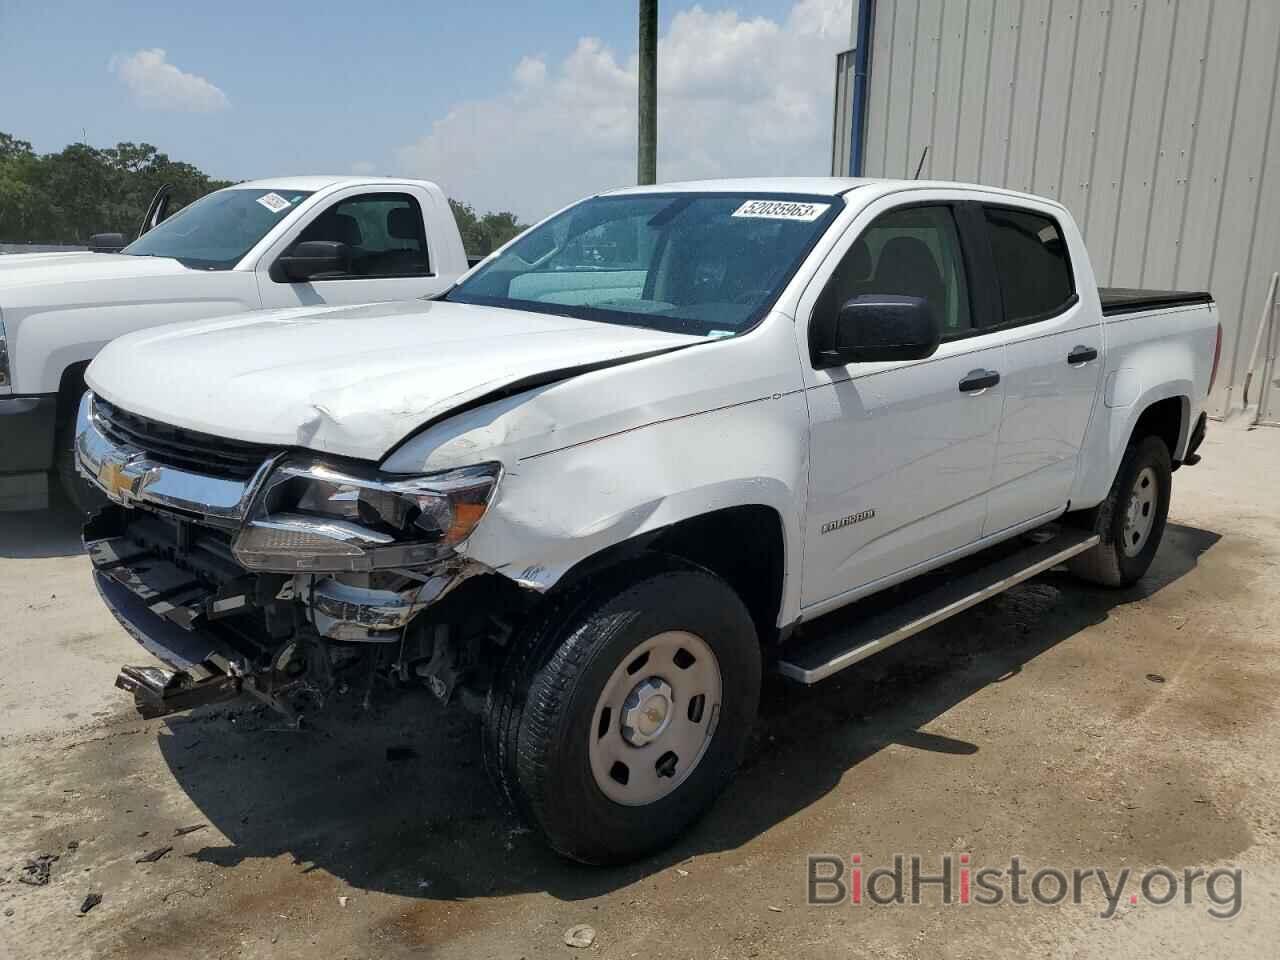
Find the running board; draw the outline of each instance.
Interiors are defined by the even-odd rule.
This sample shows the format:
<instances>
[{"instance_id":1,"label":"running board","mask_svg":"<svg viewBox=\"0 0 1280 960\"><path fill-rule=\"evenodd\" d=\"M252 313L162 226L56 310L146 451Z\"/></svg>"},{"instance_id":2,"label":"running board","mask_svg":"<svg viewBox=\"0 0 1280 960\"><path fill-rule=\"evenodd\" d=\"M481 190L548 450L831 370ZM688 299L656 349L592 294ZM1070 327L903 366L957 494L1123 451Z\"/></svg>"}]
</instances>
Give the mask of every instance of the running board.
<instances>
[{"instance_id":1,"label":"running board","mask_svg":"<svg viewBox=\"0 0 1280 960\"><path fill-rule=\"evenodd\" d=\"M1095 546L1101 538L1090 531L1065 529L1052 538L1005 557L890 610L815 639L777 662L776 669L782 675L804 684L813 684L831 675L980 603Z\"/></svg>"}]
</instances>

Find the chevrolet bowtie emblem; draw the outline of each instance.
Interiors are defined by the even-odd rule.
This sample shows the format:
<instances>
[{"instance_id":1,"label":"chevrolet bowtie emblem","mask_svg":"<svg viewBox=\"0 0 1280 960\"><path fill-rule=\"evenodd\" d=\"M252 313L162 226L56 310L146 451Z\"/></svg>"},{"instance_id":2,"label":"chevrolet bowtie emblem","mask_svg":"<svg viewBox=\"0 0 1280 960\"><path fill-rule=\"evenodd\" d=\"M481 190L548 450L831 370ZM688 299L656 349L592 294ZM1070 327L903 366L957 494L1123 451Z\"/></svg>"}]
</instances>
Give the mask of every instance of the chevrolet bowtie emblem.
<instances>
[{"instance_id":1,"label":"chevrolet bowtie emblem","mask_svg":"<svg viewBox=\"0 0 1280 960\"><path fill-rule=\"evenodd\" d=\"M138 462L139 458L121 459L106 457L98 469L98 481L110 499L122 504L127 504L138 497L152 471L144 467Z\"/></svg>"}]
</instances>

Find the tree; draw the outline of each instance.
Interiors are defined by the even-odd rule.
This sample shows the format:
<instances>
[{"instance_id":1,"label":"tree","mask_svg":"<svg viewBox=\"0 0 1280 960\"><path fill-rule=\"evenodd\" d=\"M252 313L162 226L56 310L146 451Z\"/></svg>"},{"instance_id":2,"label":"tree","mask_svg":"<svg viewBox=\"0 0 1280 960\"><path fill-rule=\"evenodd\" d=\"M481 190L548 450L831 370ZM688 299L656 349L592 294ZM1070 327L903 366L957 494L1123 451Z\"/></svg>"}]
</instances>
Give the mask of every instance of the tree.
<instances>
[{"instance_id":1,"label":"tree","mask_svg":"<svg viewBox=\"0 0 1280 960\"><path fill-rule=\"evenodd\" d=\"M170 213L212 191L231 185L230 181L213 179L191 164L174 160L149 143L122 142L102 150L85 143L74 143L55 153L36 155L30 143L0 131L0 240L23 242L59 242L84 244L94 232L119 232L132 240L156 191L164 184L171 185ZM485 255L524 229L513 214L507 212L478 215L470 205L450 200L468 254Z\"/></svg>"},{"instance_id":2,"label":"tree","mask_svg":"<svg viewBox=\"0 0 1280 960\"><path fill-rule=\"evenodd\" d=\"M24 235L35 206L35 194L31 183L33 166L38 161L29 143L15 138L0 131L0 237Z\"/></svg>"},{"instance_id":3,"label":"tree","mask_svg":"<svg viewBox=\"0 0 1280 960\"><path fill-rule=\"evenodd\" d=\"M471 256L484 256L525 230L527 226L520 223L515 215L509 212L489 213L478 216L470 204L450 199L450 205L462 236L465 249Z\"/></svg>"}]
</instances>

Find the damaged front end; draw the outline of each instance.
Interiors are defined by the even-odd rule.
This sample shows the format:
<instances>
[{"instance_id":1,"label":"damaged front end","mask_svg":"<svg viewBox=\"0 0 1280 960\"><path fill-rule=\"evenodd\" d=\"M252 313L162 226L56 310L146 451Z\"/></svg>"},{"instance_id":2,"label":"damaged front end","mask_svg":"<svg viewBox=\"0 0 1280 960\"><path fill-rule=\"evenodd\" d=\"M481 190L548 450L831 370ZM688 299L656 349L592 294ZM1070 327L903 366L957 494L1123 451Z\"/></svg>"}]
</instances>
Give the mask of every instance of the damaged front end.
<instances>
[{"instance_id":1,"label":"damaged front end","mask_svg":"<svg viewBox=\"0 0 1280 960\"><path fill-rule=\"evenodd\" d=\"M504 616L518 587L456 551L486 510L501 475L495 464L419 477L388 476L361 464L336 465L165 425L128 413L86 394L79 413L76 465L113 501L87 523L83 534L98 590L119 621L164 667L124 667L115 685L132 693L143 716L156 716L250 694L295 720L317 712L336 695L353 692L367 705L378 685L422 684L446 702L459 690L478 701L495 645L501 646L512 629ZM453 602L456 590L465 584L469 600Z\"/></svg>"}]
</instances>

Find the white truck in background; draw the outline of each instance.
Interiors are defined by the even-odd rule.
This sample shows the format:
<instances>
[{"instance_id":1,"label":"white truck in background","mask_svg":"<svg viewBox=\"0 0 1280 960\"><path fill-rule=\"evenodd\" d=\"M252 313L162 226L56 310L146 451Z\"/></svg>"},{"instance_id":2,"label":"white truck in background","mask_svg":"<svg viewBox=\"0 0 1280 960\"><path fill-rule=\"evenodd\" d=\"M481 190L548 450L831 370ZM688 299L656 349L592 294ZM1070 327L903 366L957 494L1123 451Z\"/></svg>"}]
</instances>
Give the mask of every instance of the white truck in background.
<instances>
[{"instance_id":1,"label":"white truck in background","mask_svg":"<svg viewBox=\"0 0 1280 960\"><path fill-rule=\"evenodd\" d=\"M430 296L447 290L470 265L447 198L437 185L422 180L315 176L246 182L209 194L161 221L162 206L153 201L145 233L119 253L81 252L7 255L0 263L0 510L38 509L47 505L50 477L60 475L69 498L82 507L91 499L75 474L71 452L75 419L88 363L106 343L120 335L161 324L271 308L313 308Z\"/></svg>"},{"instance_id":2,"label":"white truck in background","mask_svg":"<svg viewBox=\"0 0 1280 960\"><path fill-rule=\"evenodd\" d=\"M1102 585L1126 587L1146 573L1163 534L1175 469L1196 462L1222 333L1208 293L1098 290L1080 232L1063 206L1035 196L951 183L779 178L630 188L580 202L525 233L433 301L230 317L134 334L111 343L90 366L78 424L78 467L113 501L84 528L97 587L119 620L164 666L123 667L117 682L148 716L251 694L298 720L349 689L425 687L439 698L481 711L485 764L503 796L562 854L591 863L628 861L668 843L713 803L744 754L765 669L809 685L1059 563Z\"/></svg>"}]
</instances>

